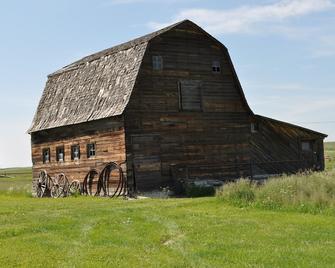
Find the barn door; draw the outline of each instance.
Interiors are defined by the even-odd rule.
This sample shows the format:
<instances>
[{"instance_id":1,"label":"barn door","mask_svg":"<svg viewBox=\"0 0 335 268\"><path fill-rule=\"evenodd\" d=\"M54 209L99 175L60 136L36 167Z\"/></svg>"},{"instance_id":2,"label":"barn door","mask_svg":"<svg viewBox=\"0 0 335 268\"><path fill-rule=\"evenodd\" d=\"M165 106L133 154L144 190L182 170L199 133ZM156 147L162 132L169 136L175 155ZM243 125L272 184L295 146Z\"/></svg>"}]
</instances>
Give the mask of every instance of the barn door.
<instances>
[{"instance_id":1,"label":"barn door","mask_svg":"<svg viewBox=\"0 0 335 268\"><path fill-rule=\"evenodd\" d=\"M155 134L150 134L146 135L132 135L131 140L132 143L134 175L136 183L137 190L144 190L149 189L156 188L160 186L159 184L161 175L161 169L160 146L160 136Z\"/></svg>"}]
</instances>

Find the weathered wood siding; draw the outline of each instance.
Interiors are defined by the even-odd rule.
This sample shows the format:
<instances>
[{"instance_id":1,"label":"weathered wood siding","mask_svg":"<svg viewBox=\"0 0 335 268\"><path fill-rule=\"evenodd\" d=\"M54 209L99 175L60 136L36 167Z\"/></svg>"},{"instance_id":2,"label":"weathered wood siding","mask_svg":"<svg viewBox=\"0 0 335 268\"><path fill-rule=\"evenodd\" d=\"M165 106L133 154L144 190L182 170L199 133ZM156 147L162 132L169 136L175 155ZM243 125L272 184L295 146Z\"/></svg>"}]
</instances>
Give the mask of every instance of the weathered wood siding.
<instances>
[{"instance_id":1,"label":"weathered wood siding","mask_svg":"<svg viewBox=\"0 0 335 268\"><path fill-rule=\"evenodd\" d=\"M306 169L324 169L324 162L323 137L316 133L305 129L282 122L267 118L261 117L254 117L259 126L257 133L252 133L251 140L251 149L253 172L254 175L262 174L281 173L290 173ZM302 151L302 141L307 141L311 142L311 151Z\"/></svg>"},{"instance_id":2,"label":"weathered wood siding","mask_svg":"<svg viewBox=\"0 0 335 268\"><path fill-rule=\"evenodd\" d=\"M249 148L250 126L249 119L250 111L242 97L230 60L228 53L222 46L194 27L185 24L152 40L145 55L135 88L125 113L125 120L127 151L127 164L129 179L135 176L138 189L156 188L169 184L171 177L171 167L175 165L183 165L192 166L191 176L196 177L208 176L220 178L229 177L235 177L245 174L250 167L244 164L250 160ZM202 111L193 111L189 112L180 110L178 83L184 80L192 80L201 81ZM153 70L152 58L155 54L163 57L163 70ZM221 73L212 73L212 64L214 60L220 61L221 67ZM239 163L241 168L235 168Z\"/></svg>"},{"instance_id":3,"label":"weathered wood siding","mask_svg":"<svg viewBox=\"0 0 335 268\"><path fill-rule=\"evenodd\" d=\"M66 174L70 180L77 179L82 180L90 169L95 168L99 170L103 168L106 163L113 161L119 164L124 163L126 159L125 148L125 137L122 117L116 118L105 119L76 125L47 130L40 132L32 133L32 150L33 172L34 178L38 177L40 170L44 169L52 176L62 173ZM80 160L71 160L71 145L80 145ZM60 146L64 146L65 156L64 162L56 162L56 148ZM91 158L87 157L87 143L95 143L96 147L96 156ZM45 148L50 148L51 161L48 163L43 163L42 150Z\"/></svg>"}]
</instances>

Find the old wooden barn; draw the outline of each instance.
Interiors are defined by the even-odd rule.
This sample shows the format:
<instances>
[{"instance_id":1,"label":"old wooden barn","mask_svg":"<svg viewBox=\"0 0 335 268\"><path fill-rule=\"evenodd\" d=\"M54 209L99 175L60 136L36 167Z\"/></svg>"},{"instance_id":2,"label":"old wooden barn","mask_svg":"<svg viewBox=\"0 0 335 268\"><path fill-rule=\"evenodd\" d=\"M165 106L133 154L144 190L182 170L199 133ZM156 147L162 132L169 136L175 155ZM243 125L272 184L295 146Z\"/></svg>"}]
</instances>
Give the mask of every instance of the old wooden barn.
<instances>
[{"instance_id":1,"label":"old wooden barn","mask_svg":"<svg viewBox=\"0 0 335 268\"><path fill-rule=\"evenodd\" d=\"M63 172L71 179L82 179L91 168L99 169L108 162L113 161L120 164L126 176L129 187L142 191L174 184L175 180L182 177L193 179L213 178L223 180L247 176L254 177L271 174L291 173L306 169L324 170L324 159L323 140L327 135L308 129L254 114L248 105L227 49L224 45L191 21L185 20L158 31L86 57L50 74L30 129L32 150L33 173L36 178L40 170L47 170L51 175Z\"/></svg>"}]
</instances>

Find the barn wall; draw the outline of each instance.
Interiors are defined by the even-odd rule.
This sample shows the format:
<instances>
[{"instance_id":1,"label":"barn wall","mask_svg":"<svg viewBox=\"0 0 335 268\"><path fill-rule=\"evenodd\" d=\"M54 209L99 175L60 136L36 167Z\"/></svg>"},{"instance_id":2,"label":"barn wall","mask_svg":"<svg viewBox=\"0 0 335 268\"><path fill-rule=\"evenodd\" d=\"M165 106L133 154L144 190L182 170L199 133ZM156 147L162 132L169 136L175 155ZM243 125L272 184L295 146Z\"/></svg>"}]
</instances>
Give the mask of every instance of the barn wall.
<instances>
[{"instance_id":1,"label":"barn wall","mask_svg":"<svg viewBox=\"0 0 335 268\"><path fill-rule=\"evenodd\" d=\"M102 169L106 163L113 161L120 164L126 161L125 146L125 137L122 117L114 119L107 119L81 124L48 130L41 132L32 133L32 150L33 172L34 178L38 177L40 170L45 169L51 177L63 172L70 180L77 179L82 180L89 170L93 168ZM65 162L56 162L56 147L64 145L65 153ZM71 160L71 145L80 144L80 160ZM96 156L88 159L86 147L88 143L96 143ZM51 161L48 163L43 163L42 152L43 148L50 148Z\"/></svg>"},{"instance_id":2,"label":"barn wall","mask_svg":"<svg viewBox=\"0 0 335 268\"><path fill-rule=\"evenodd\" d=\"M252 133L251 140L251 149L253 172L254 175L261 174L271 174L296 172L305 169L324 169L324 157L323 142L324 136L318 134L296 126L263 117L258 117L254 120L259 124L259 129L256 133ZM307 141L311 143L311 151L302 151L302 141Z\"/></svg>"},{"instance_id":3,"label":"barn wall","mask_svg":"<svg viewBox=\"0 0 335 268\"><path fill-rule=\"evenodd\" d=\"M159 37L152 40L145 55L135 89L126 110L125 117L128 174L130 178L135 175L138 189L156 188L170 183L174 165L186 165L190 167L188 171L192 177L212 176L218 178L242 176L250 170L247 164L250 159L249 148L250 126L249 119L250 111L243 99L229 59L228 52L220 45L195 28L186 24ZM183 80L195 80L201 82L202 105L202 111L193 112L180 111L178 83ZM159 71L153 70L152 63L152 55L163 56L163 70ZM221 64L221 73L212 73L212 60L219 60Z\"/></svg>"}]
</instances>

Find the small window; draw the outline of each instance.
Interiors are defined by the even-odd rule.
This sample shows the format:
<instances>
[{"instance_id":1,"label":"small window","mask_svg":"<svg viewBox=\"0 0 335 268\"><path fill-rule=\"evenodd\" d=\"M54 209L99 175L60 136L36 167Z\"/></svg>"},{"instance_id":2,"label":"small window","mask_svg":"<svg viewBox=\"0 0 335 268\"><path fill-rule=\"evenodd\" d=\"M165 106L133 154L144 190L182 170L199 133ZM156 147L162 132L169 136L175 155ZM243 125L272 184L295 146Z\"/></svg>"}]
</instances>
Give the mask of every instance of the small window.
<instances>
[{"instance_id":1,"label":"small window","mask_svg":"<svg viewBox=\"0 0 335 268\"><path fill-rule=\"evenodd\" d=\"M153 56L152 58L153 70L162 70L163 68L163 60L161 56Z\"/></svg>"},{"instance_id":2,"label":"small window","mask_svg":"<svg viewBox=\"0 0 335 268\"><path fill-rule=\"evenodd\" d=\"M80 146L78 145L74 145L72 146L71 147L71 160L79 160L80 158Z\"/></svg>"},{"instance_id":3,"label":"small window","mask_svg":"<svg viewBox=\"0 0 335 268\"><path fill-rule=\"evenodd\" d=\"M253 133L257 133L259 130L259 123L257 122L252 122L251 125L251 132Z\"/></svg>"},{"instance_id":4,"label":"small window","mask_svg":"<svg viewBox=\"0 0 335 268\"><path fill-rule=\"evenodd\" d=\"M60 146L62 147L57 147L56 150L56 160L59 162L63 162L65 158L64 147L65 146Z\"/></svg>"},{"instance_id":5,"label":"small window","mask_svg":"<svg viewBox=\"0 0 335 268\"><path fill-rule=\"evenodd\" d=\"M212 72L215 73L220 73L221 71L220 62L218 61L213 61L212 64Z\"/></svg>"},{"instance_id":6,"label":"small window","mask_svg":"<svg viewBox=\"0 0 335 268\"><path fill-rule=\"evenodd\" d=\"M49 163L50 161L50 149L48 148L46 148L42 150L43 162L44 163Z\"/></svg>"},{"instance_id":7,"label":"small window","mask_svg":"<svg viewBox=\"0 0 335 268\"><path fill-rule=\"evenodd\" d=\"M185 111L202 111L202 101L201 86L201 82L197 80L184 80L179 82L179 102L180 110Z\"/></svg>"},{"instance_id":8,"label":"small window","mask_svg":"<svg viewBox=\"0 0 335 268\"><path fill-rule=\"evenodd\" d=\"M96 148L95 143L89 143L91 144L87 144L87 158L91 158L95 156L96 154Z\"/></svg>"},{"instance_id":9,"label":"small window","mask_svg":"<svg viewBox=\"0 0 335 268\"><path fill-rule=\"evenodd\" d=\"M312 150L311 143L310 141L302 141L301 143L301 147L302 151L307 151L305 152L310 151Z\"/></svg>"}]
</instances>

